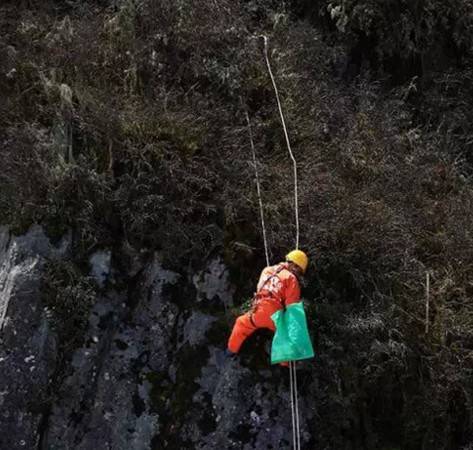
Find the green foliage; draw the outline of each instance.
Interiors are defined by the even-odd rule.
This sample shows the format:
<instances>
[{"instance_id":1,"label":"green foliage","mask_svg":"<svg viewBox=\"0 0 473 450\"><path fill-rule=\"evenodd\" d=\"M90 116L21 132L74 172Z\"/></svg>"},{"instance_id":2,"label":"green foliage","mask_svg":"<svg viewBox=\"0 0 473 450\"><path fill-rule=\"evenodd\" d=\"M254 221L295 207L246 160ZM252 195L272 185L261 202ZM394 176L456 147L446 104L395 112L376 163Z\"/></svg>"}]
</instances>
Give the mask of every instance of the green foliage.
<instances>
[{"instance_id":1,"label":"green foliage","mask_svg":"<svg viewBox=\"0 0 473 450\"><path fill-rule=\"evenodd\" d=\"M359 39L369 39L379 58L384 59L394 56L407 60L411 57L430 57L435 50L445 49L449 41L460 49L471 53L473 16L470 2L459 0L442 1L438 0L425 0L414 2L405 0L393 1L369 0L364 1L346 0L326 1L326 13L342 35L346 37L347 42L359 42Z\"/></svg>"},{"instance_id":2,"label":"green foliage","mask_svg":"<svg viewBox=\"0 0 473 450\"><path fill-rule=\"evenodd\" d=\"M49 314L52 327L58 335L59 353L61 358L69 359L71 352L81 345L88 321L90 310L96 299L96 292L92 281L88 278L83 276L78 267L72 261L58 262L48 262L44 275L42 294L42 300Z\"/></svg>"}]
</instances>

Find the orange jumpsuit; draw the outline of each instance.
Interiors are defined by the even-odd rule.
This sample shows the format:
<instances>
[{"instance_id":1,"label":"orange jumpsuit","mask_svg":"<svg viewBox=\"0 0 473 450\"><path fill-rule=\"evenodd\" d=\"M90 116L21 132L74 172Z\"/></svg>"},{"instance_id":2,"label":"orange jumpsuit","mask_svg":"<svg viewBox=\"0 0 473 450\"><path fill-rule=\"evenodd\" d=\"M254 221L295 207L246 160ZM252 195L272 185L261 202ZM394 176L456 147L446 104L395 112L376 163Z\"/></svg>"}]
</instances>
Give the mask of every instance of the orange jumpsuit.
<instances>
[{"instance_id":1,"label":"orange jumpsuit","mask_svg":"<svg viewBox=\"0 0 473 450\"><path fill-rule=\"evenodd\" d=\"M237 318L228 342L228 349L234 353L238 353L244 341L259 328L265 328L274 331L275 327L271 317L277 310L283 309L284 306L300 301L300 286L297 277L288 268L288 263L281 263L277 265L266 267L262 272L259 280L252 310L242 315Z\"/></svg>"}]
</instances>

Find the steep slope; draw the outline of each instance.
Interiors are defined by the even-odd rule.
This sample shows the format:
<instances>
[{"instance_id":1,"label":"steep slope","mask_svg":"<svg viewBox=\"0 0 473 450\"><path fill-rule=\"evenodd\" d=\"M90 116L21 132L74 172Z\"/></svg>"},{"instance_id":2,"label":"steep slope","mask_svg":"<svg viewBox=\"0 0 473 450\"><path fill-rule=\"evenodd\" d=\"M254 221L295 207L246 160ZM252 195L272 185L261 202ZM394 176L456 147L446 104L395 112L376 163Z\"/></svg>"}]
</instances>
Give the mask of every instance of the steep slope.
<instances>
[{"instance_id":1,"label":"steep slope","mask_svg":"<svg viewBox=\"0 0 473 450\"><path fill-rule=\"evenodd\" d=\"M389 1L172 1L168 0L3 2L0 8L0 223L8 226L2 234L0 298L2 345L7 387L0 389L9 419L2 423L10 449L24 441L40 448L269 448L286 448L290 435L287 374L267 365L267 336L258 336L246 346L241 359L218 371L214 357L224 348L233 317L250 296L264 260L244 110L251 116L259 160L272 260L278 260L294 242L291 170L273 93L262 55L262 32L270 37L271 53L300 175L301 244L314 261L304 288L317 357L300 368L304 441L307 448L348 449L467 449L473 440L472 413L472 235L471 123L472 7L464 0ZM425 317L425 276L432 272L430 315ZM37 385L29 377L30 355L39 360ZM9 325L31 320L31 328L14 333ZM28 243L21 256L11 256L18 242ZM31 316L24 302L37 308Z\"/></svg>"}]
</instances>

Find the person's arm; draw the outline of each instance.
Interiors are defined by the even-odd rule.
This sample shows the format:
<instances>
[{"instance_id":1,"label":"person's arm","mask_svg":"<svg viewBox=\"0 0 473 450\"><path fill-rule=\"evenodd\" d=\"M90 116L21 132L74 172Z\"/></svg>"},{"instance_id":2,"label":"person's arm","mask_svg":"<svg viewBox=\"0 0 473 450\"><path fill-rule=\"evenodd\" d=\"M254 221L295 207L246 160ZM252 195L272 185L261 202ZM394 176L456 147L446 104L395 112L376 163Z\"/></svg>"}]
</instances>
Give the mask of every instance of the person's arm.
<instances>
[{"instance_id":1,"label":"person's arm","mask_svg":"<svg viewBox=\"0 0 473 450\"><path fill-rule=\"evenodd\" d=\"M300 301L301 292L300 287L299 281L295 275L288 277L285 292L285 302L286 306Z\"/></svg>"}]
</instances>

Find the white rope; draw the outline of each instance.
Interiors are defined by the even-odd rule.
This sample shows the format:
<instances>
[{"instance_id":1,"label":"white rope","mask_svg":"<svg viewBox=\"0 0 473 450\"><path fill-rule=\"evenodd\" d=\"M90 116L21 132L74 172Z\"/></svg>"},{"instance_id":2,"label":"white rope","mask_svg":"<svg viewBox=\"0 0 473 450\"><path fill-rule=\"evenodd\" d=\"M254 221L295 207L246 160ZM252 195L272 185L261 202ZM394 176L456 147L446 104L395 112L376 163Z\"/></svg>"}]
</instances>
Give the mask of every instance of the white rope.
<instances>
[{"instance_id":1,"label":"white rope","mask_svg":"<svg viewBox=\"0 0 473 450\"><path fill-rule=\"evenodd\" d=\"M425 312L425 334L427 335L429 332L429 320L430 300L430 273L428 270L426 273L426 291Z\"/></svg>"},{"instance_id":2,"label":"white rope","mask_svg":"<svg viewBox=\"0 0 473 450\"><path fill-rule=\"evenodd\" d=\"M264 50L267 67L270 75L276 96L279 112L283 127L287 145L290 157L293 163L294 179L295 212L296 228L296 249L300 248L299 247L299 225L298 202L298 184L297 167L297 163L293 153L291 147L287 130L283 113L276 83L272 72L268 54L268 40L267 36L262 36L264 39Z\"/></svg>"},{"instance_id":3,"label":"white rope","mask_svg":"<svg viewBox=\"0 0 473 450\"><path fill-rule=\"evenodd\" d=\"M293 448L297 450L296 424L295 396L294 385L294 378L292 366L294 362L290 361L289 360L290 380L291 403L292 426L293 444Z\"/></svg>"},{"instance_id":4,"label":"white rope","mask_svg":"<svg viewBox=\"0 0 473 450\"><path fill-rule=\"evenodd\" d=\"M271 68L268 52L268 40L267 36L262 36L264 40L264 50L267 67L273 86L275 93L279 111L289 154L293 164L294 182L294 200L295 210L296 232L296 249L299 249L299 222L298 199L298 185L297 162L292 151L285 121L277 87ZM293 446L295 450L300 450L300 427L298 401L297 374L295 361L289 361L290 376L291 398L292 426L293 428Z\"/></svg>"},{"instance_id":5,"label":"white rope","mask_svg":"<svg viewBox=\"0 0 473 450\"><path fill-rule=\"evenodd\" d=\"M255 178L257 190L257 194L259 203L261 224L262 228L263 237L267 266L270 265L268 245L267 242L267 237L264 218L264 213L261 193L259 176L257 164L256 153L254 144L253 139L251 125L248 113L246 110L245 113L247 122L253 158L253 163L255 171Z\"/></svg>"},{"instance_id":6,"label":"white rope","mask_svg":"<svg viewBox=\"0 0 473 450\"><path fill-rule=\"evenodd\" d=\"M300 437L300 429L299 414L298 395L297 376L297 372L296 361L292 361L293 377L294 388L295 410L296 431L297 441L297 450L300 450L301 446Z\"/></svg>"},{"instance_id":7,"label":"white rope","mask_svg":"<svg viewBox=\"0 0 473 450\"><path fill-rule=\"evenodd\" d=\"M292 420L293 440L293 448L296 450L300 450L300 429L299 422L298 399L297 380L296 363L293 361L289 361L290 377L291 405ZM259 202L260 214L263 236L267 264L269 267L269 256L264 218L264 213L260 187L259 177L257 165L256 153L253 140L250 120L247 111L245 111L252 151L254 168L255 168L255 177L257 189L257 193Z\"/></svg>"},{"instance_id":8,"label":"white rope","mask_svg":"<svg viewBox=\"0 0 473 450\"><path fill-rule=\"evenodd\" d=\"M294 180L294 196L296 228L296 249L299 249L299 225L298 202L298 186L297 163L291 148L277 87L271 68L268 53L268 37L262 36L264 39L264 50L266 62L269 74L271 78L275 93L286 140L288 151L293 164ZM291 399L292 426L293 434L293 449L300 450L301 446L300 437L300 429L298 399L297 374L295 361L289 361ZM269 255L264 218L264 214L257 163L255 150L249 117L247 112L245 111L248 127L252 151L254 168L255 168L255 176L260 212L261 223L267 264L269 267Z\"/></svg>"},{"instance_id":9,"label":"white rope","mask_svg":"<svg viewBox=\"0 0 473 450\"><path fill-rule=\"evenodd\" d=\"M300 450L300 427L299 420L298 397L296 363L293 361L289 361L290 379L291 404L293 439L293 448L296 450ZM253 158L253 162L255 170L255 178L260 211L261 224L262 228L264 245L267 264L269 267L269 255L264 217L264 212L261 193L258 169L257 166L256 152L253 139L250 119L246 110L245 112L249 134Z\"/></svg>"}]
</instances>

